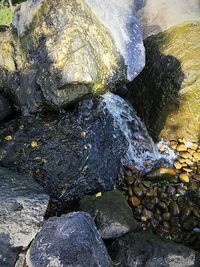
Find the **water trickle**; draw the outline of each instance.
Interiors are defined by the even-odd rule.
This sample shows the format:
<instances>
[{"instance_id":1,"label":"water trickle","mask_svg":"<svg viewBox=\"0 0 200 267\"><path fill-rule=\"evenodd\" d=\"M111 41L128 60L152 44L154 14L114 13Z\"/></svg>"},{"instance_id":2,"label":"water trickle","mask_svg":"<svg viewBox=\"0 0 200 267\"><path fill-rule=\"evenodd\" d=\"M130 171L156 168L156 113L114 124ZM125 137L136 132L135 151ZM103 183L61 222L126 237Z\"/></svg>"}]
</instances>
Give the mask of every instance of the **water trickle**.
<instances>
[{"instance_id":1,"label":"water trickle","mask_svg":"<svg viewBox=\"0 0 200 267\"><path fill-rule=\"evenodd\" d=\"M157 164L160 160L164 159L169 164L171 160L170 156L166 156L160 153L157 147L154 143L147 130L144 124L137 115L135 111L129 103L125 100L119 96L109 92L102 96L102 100L101 104L103 107L104 112L108 112L112 115L114 122L114 126L117 131L121 130L121 134L125 137L127 144L127 152L125 158L122 159L122 164L126 165L133 164L138 169L147 171Z\"/></svg>"}]
</instances>

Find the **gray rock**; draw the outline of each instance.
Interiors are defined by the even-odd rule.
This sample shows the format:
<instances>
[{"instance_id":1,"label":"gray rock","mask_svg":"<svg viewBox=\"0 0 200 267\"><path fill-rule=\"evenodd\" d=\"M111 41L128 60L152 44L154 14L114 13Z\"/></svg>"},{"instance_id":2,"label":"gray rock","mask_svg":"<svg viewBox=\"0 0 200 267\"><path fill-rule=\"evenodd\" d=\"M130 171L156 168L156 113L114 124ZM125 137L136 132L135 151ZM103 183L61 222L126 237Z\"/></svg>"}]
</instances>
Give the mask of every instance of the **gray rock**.
<instances>
[{"instance_id":1,"label":"gray rock","mask_svg":"<svg viewBox=\"0 0 200 267\"><path fill-rule=\"evenodd\" d=\"M0 143L0 162L3 166L19 170L23 173L33 174L36 179L44 186L47 192L57 199L68 200L81 197L88 194L113 190L119 183L118 179L119 171L123 164L133 164L137 169L147 170L143 162L150 162L152 167L159 162L160 155L156 150L155 146L148 134L144 125L139 119L129 103L118 96L108 93L102 97L93 101L87 100L81 102L78 108L59 117L50 115L43 117L34 117L13 122L12 128L16 130L12 133L13 139L11 143L4 140ZM7 126L5 123L5 130L2 130L0 134L4 137L7 132ZM37 143L31 145L34 140Z\"/></svg>"},{"instance_id":2,"label":"gray rock","mask_svg":"<svg viewBox=\"0 0 200 267\"><path fill-rule=\"evenodd\" d=\"M11 112L11 108L8 102L5 98L0 95L0 122L2 121L7 117L9 116L7 115L10 115L12 111Z\"/></svg>"},{"instance_id":3,"label":"gray rock","mask_svg":"<svg viewBox=\"0 0 200 267\"><path fill-rule=\"evenodd\" d=\"M104 244L91 217L87 214L82 212L77 212L75 213L70 213L66 215L62 215L60 218L56 217L52 217L45 222L40 232L32 243L26 257L26 264L30 267L44 267L48 266L61 267L91 267L95 266L108 267L112 267L111 261Z\"/></svg>"},{"instance_id":4,"label":"gray rock","mask_svg":"<svg viewBox=\"0 0 200 267\"><path fill-rule=\"evenodd\" d=\"M0 40L0 61L1 65L0 72L0 91L5 92L24 114L33 113L44 110L51 109L61 109L70 104L92 95L97 95L116 90L115 86L134 79L144 67L145 61L143 38L135 13L134 4L132 0L120 1L113 0L108 2L104 0L99 1L83 0L58 1L38 0L29 0L21 4L15 15L13 23L16 34L12 32L4 33Z\"/></svg>"},{"instance_id":5,"label":"gray rock","mask_svg":"<svg viewBox=\"0 0 200 267\"><path fill-rule=\"evenodd\" d=\"M130 234L115 241L110 244L108 250L115 264L120 267L162 267L196 267L200 266L200 253L181 245L168 241L163 241L158 237L148 232L137 232L139 233Z\"/></svg>"},{"instance_id":6,"label":"gray rock","mask_svg":"<svg viewBox=\"0 0 200 267\"><path fill-rule=\"evenodd\" d=\"M1 167L0 170L0 267L13 267L18 256L22 250L26 249L35 236L39 231L48 205L49 197L44 192L41 186L34 182L32 178L19 175Z\"/></svg>"},{"instance_id":7,"label":"gray rock","mask_svg":"<svg viewBox=\"0 0 200 267\"><path fill-rule=\"evenodd\" d=\"M92 196L85 196L80 202L80 209L88 213L92 216L103 239L111 239L119 237L133 230L137 229L137 224L133 217L133 213L124 196L121 191L116 190L104 193L101 197Z\"/></svg>"}]
</instances>

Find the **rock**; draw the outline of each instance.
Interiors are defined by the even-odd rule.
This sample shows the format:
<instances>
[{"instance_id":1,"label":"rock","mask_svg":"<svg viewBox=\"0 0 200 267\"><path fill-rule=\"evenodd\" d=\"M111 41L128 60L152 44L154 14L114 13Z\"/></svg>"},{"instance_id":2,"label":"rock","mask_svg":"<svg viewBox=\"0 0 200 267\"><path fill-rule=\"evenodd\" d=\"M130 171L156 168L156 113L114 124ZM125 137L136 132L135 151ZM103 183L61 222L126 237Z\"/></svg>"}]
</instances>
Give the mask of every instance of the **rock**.
<instances>
[{"instance_id":1,"label":"rock","mask_svg":"<svg viewBox=\"0 0 200 267\"><path fill-rule=\"evenodd\" d=\"M174 164L174 167L179 170L182 168L182 164L180 162L176 161Z\"/></svg>"},{"instance_id":2,"label":"rock","mask_svg":"<svg viewBox=\"0 0 200 267\"><path fill-rule=\"evenodd\" d=\"M179 176L180 181L185 183L189 183L189 179L190 181L188 174L186 173L181 173Z\"/></svg>"},{"instance_id":3,"label":"rock","mask_svg":"<svg viewBox=\"0 0 200 267\"><path fill-rule=\"evenodd\" d=\"M193 21L199 19L200 15L199 3L198 0L190 0L190 3L186 0L168 0L167 2L164 0L148 0L143 8L139 10L138 14L143 31L145 37L161 32L179 24L183 23L187 21Z\"/></svg>"},{"instance_id":4,"label":"rock","mask_svg":"<svg viewBox=\"0 0 200 267\"><path fill-rule=\"evenodd\" d=\"M111 93L108 93L96 100L86 100L81 102L79 106L63 115L57 116L49 114L47 116L23 118L22 120L13 121L13 126L12 141L8 142L2 139L0 143L0 162L3 166L19 170L20 172L32 175L44 186L46 191L52 196L58 199L67 201L72 199L81 197L88 194L113 190L119 183L118 176L122 165L128 165L130 161L137 169L148 170L144 165L144 161L151 162L151 169L162 158L148 134L143 123L141 122L132 108L125 100ZM5 130L0 131L0 136L7 136L7 125L5 125Z\"/></svg>"},{"instance_id":5,"label":"rock","mask_svg":"<svg viewBox=\"0 0 200 267\"><path fill-rule=\"evenodd\" d=\"M140 204L140 199L134 196L132 198L131 196L130 202L131 200L131 204L135 207L139 206Z\"/></svg>"},{"instance_id":6,"label":"rock","mask_svg":"<svg viewBox=\"0 0 200 267\"><path fill-rule=\"evenodd\" d=\"M156 169L149 173L146 177L148 179L160 181L158 180L169 180L171 181L176 179L175 174L176 176L177 171L173 169L167 168L158 168L160 169Z\"/></svg>"},{"instance_id":7,"label":"rock","mask_svg":"<svg viewBox=\"0 0 200 267\"><path fill-rule=\"evenodd\" d=\"M200 51L199 47L200 39L200 21L195 21L190 23L186 23L172 28L159 34L148 37L145 41L146 52L147 56L145 68L135 80L129 86L129 92L127 97L130 99L139 115L145 123L152 137L156 140L160 138L168 140L177 140L177 137L184 136L186 140L195 142L199 140L200 120L199 122L200 107L198 97L200 94L200 64L198 60Z\"/></svg>"},{"instance_id":8,"label":"rock","mask_svg":"<svg viewBox=\"0 0 200 267\"><path fill-rule=\"evenodd\" d=\"M111 239L119 237L131 231L136 229L137 227L136 221L134 220L132 211L127 202L123 194L117 190L112 191L104 193L101 197L96 198L95 196L85 196L80 202L80 209L84 211L89 213L94 219L98 229L103 239Z\"/></svg>"},{"instance_id":9,"label":"rock","mask_svg":"<svg viewBox=\"0 0 200 267\"><path fill-rule=\"evenodd\" d=\"M80 266L85 267L92 266L111 267L112 265L108 253L92 219L88 214L81 212L77 212L57 217L52 217L45 222L40 232L32 243L26 255L26 264L30 267L46 266L69 267L75 267Z\"/></svg>"},{"instance_id":10,"label":"rock","mask_svg":"<svg viewBox=\"0 0 200 267\"><path fill-rule=\"evenodd\" d=\"M1 122L8 117L11 113L11 108L8 102L5 98L0 95L0 122Z\"/></svg>"},{"instance_id":11,"label":"rock","mask_svg":"<svg viewBox=\"0 0 200 267\"><path fill-rule=\"evenodd\" d=\"M149 232L144 231L144 232L135 233L127 235L119 239L114 241L108 246L108 250L111 256L113 261L120 267L129 267L146 266L151 267L155 266L172 267L182 266L186 267L191 266L195 267L199 266L200 262L200 253L188 248L169 241L164 241Z\"/></svg>"},{"instance_id":12,"label":"rock","mask_svg":"<svg viewBox=\"0 0 200 267\"><path fill-rule=\"evenodd\" d=\"M196 162L200 161L200 152L196 152L193 154L193 158L194 162Z\"/></svg>"},{"instance_id":13,"label":"rock","mask_svg":"<svg viewBox=\"0 0 200 267\"><path fill-rule=\"evenodd\" d=\"M44 217L49 201L49 197L44 192L41 186L36 183L32 178L20 175L1 167L0 170L0 218L0 266L3 267L14 266L20 252L28 247L31 242L39 231L44 219Z\"/></svg>"},{"instance_id":14,"label":"rock","mask_svg":"<svg viewBox=\"0 0 200 267\"><path fill-rule=\"evenodd\" d=\"M24 114L50 109L61 109L72 103L76 102L92 95L98 95L110 90L112 91L116 90L115 85L121 84L132 80L138 75L145 65L145 56L143 42L143 36L135 12L134 1L130 0L116 0L109 2L94 0L71 0L67 2L63 0L58 2L55 0L51 1L45 0L41 1L29 0L21 4L14 17L13 25L16 32L15 38L20 42L20 47L23 53L25 60L25 64L17 65L17 71L19 78L18 85L19 89L15 92L14 96L18 99L18 103ZM16 66L12 66L14 70Z\"/></svg>"},{"instance_id":15,"label":"rock","mask_svg":"<svg viewBox=\"0 0 200 267\"><path fill-rule=\"evenodd\" d=\"M186 144L179 144L176 148L176 150L179 152L188 150L187 149L185 145Z\"/></svg>"}]
</instances>

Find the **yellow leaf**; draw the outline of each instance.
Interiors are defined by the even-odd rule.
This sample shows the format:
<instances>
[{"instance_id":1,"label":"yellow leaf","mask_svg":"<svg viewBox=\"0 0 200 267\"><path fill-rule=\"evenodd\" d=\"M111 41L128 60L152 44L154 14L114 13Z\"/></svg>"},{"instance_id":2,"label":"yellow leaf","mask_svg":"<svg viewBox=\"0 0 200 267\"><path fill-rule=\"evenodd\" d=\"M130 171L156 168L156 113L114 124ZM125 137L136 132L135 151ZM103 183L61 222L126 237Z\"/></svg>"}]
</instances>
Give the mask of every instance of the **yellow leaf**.
<instances>
[{"instance_id":1,"label":"yellow leaf","mask_svg":"<svg viewBox=\"0 0 200 267\"><path fill-rule=\"evenodd\" d=\"M12 136L10 135L6 136L4 139L7 141L11 141L12 140Z\"/></svg>"},{"instance_id":2,"label":"yellow leaf","mask_svg":"<svg viewBox=\"0 0 200 267\"><path fill-rule=\"evenodd\" d=\"M32 141L31 144L32 149L33 148L38 147L40 146L39 142L35 141Z\"/></svg>"},{"instance_id":3,"label":"yellow leaf","mask_svg":"<svg viewBox=\"0 0 200 267\"><path fill-rule=\"evenodd\" d=\"M100 193L99 191L96 195L96 198L103 196L102 195L101 191Z\"/></svg>"}]
</instances>

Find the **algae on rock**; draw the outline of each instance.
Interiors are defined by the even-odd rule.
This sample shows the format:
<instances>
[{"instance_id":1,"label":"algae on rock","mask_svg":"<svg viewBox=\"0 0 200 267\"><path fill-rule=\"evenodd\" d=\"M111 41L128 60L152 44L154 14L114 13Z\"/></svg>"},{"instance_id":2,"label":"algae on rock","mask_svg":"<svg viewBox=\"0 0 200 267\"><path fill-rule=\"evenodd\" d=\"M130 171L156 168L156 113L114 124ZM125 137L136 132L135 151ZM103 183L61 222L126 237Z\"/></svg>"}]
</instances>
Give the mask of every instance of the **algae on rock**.
<instances>
[{"instance_id":1,"label":"algae on rock","mask_svg":"<svg viewBox=\"0 0 200 267\"><path fill-rule=\"evenodd\" d=\"M184 137L191 141L199 141L200 135L200 46L200 21L193 21L195 22L182 24L172 28L160 34L148 37L145 42L147 53L147 63L144 69L141 73L130 86L132 90L129 95L139 114L145 122L153 137L158 138L158 137L172 140L178 137ZM142 90L135 90L139 88Z\"/></svg>"}]
</instances>

